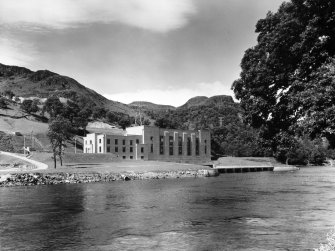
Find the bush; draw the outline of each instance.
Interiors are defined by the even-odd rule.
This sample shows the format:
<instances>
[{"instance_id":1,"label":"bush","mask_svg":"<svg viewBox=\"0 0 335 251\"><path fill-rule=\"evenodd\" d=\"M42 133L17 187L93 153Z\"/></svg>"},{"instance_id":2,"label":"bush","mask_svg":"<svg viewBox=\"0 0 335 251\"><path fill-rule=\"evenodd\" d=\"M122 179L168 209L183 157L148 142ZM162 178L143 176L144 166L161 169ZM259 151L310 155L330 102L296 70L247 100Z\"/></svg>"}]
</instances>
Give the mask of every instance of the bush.
<instances>
[{"instance_id":1,"label":"bush","mask_svg":"<svg viewBox=\"0 0 335 251\"><path fill-rule=\"evenodd\" d=\"M6 99L2 97L1 99L0 97L0 109L7 109L7 104Z\"/></svg>"}]
</instances>

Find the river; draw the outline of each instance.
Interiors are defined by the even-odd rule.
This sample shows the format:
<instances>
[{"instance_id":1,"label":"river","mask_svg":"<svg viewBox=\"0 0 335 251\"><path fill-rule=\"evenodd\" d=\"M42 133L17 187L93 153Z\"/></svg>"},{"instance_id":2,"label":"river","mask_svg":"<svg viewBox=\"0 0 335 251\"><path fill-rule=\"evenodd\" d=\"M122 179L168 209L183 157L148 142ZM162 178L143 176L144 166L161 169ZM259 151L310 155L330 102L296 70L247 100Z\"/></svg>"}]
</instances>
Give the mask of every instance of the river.
<instances>
[{"instance_id":1,"label":"river","mask_svg":"<svg viewBox=\"0 0 335 251\"><path fill-rule=\"evenodd\" d=\"M311 250L318 247L320 243L326 241L326 235L335 225L335 168L327 167L303 168L296 172L271 172L224 174L214 178L143 180L124 182L55 185L51 186L16 187L0 187L0 250L183 250Z\"/></svg>"}]
</instances>

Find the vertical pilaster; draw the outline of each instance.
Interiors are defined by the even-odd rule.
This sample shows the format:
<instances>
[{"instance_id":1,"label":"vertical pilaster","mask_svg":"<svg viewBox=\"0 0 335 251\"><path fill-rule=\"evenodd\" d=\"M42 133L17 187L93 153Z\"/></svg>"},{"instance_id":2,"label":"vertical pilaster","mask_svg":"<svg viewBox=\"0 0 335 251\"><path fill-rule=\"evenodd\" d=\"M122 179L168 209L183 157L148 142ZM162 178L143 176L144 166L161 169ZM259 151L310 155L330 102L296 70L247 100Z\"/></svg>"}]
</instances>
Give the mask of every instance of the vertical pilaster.
<instances>
[{"instance_id":1,"label":"vertical pilaster","mask_svg":"<svg viewBox=\"0 0 335 251\"><path fill-rule=\"evenodd\" d=\"M195 133L191 133L191 156L195 156L196 146L195 140L196 142L195 137Z\"/></svg>"},{"instance_id":2,"label":"vertical pilaster","mask_svg":"<svg viewBox=\"0 0 335 251\"><path fill-rule=\"evenodd\" d=\"M183 156L187 156L187 145L188 135L185 131L183 134L183 144L182 142L183 148Z\"/></svg>"},{"instance_id":3,"label":"vertical pilaster","mask_svg":"<svg viewBox=\"0 0 335 251\"><path fill-rule=\"evenodd\" d=\"M179 134L178 132L174 132L174 136L173 140L174 139L173 143L174 155L177 156L179 155L178 142L178 138Z\"/></svg>"},{"instance_id":4,"label":"vertical pilaster","mask_svg":"<svg viewBox=\"0 0 335 251\"><path fill-rule=\"evenodd\" d=\"M169 155L169 138L170 134L169 131L164 131L164 156L168 157Z\"/></svg>"}]
</instances>

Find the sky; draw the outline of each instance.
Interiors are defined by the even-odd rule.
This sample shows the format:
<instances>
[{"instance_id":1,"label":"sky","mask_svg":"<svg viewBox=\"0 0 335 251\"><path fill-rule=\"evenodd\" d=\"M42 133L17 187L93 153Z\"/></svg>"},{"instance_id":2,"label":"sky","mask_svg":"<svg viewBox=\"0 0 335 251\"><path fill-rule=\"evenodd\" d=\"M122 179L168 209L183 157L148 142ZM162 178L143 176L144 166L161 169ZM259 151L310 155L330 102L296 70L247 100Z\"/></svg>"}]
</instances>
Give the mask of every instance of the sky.
<instances>
[{"instance_id":1,"label":"sky","mask_svg":"<svg viewBox=\"0 0 335 251\"><path fill-rule=\"evenodd\" d=\"M233 81L239 78L241 60L245 51L256 44L255 24L270 11L275 12L283 1L279 0L56 0L0 0L0 63L25 67L35 71L45 69L74 78L80 83L112 100L128 104L134 101L145 101L176 106L182 105L189 99L195 96L233 95L231 88Z\"/></svg>"}]
</instances>

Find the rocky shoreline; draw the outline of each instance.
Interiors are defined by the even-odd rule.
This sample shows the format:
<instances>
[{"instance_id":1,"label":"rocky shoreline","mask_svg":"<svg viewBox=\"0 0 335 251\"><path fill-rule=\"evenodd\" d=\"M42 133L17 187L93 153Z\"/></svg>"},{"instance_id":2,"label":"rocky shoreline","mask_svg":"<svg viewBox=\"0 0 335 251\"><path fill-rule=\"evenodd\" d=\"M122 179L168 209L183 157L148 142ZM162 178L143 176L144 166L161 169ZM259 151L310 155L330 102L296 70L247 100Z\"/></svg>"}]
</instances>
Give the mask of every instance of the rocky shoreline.
<instances>
[{"instance_id":1,"label":"rocky shoreline","mask_svg":"<svg viewBox=\"0 0 335 251\"><path fill-rule=\"evenodd\" d=\"M153 179L185 178L210 177L218 176L220 174L215 170L210 170L204 169L202 170L171 171L149 172L137 173L133 172L113 173L100 173L96 172L86 173L68 173L64 172L54 173L46 173L42 172L26 173L4 174L0 174L0 187L22 186L45 185L66 184L83 183L100 182L123 181Z\"/></svg>"}]
</instances>

